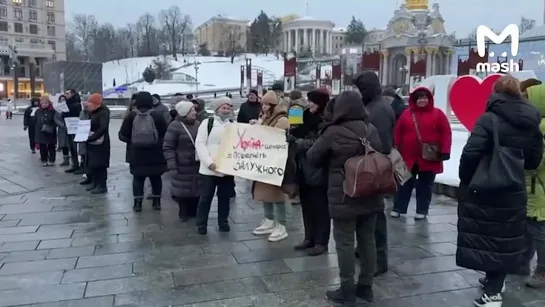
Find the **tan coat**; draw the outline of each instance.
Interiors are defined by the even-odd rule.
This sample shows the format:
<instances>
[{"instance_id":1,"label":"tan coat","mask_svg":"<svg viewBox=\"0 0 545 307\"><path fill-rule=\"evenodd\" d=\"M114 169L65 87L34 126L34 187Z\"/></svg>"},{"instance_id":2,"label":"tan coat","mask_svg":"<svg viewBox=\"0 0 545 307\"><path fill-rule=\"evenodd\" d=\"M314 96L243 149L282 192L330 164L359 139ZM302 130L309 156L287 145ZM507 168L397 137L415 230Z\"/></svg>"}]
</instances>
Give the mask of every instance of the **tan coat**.
<instances>
[{"instance_id":1,"label":"tan coat","mask_svg":"<svg viewBox=\"0 0 545 307\"><path fill-rule=\"evenodd\" d=\"M287 196L280 187L272 185L259 182L254 182L253 193L253 199L257 201L266 202L283 202L287 201L288 197ZM274 112L269 117L265 118L261 121L261 125L266 125L271 127L275 127L281 129L289 129L289 121L287 115L287 109L285 105L281 104L276 106Z\"/></svg>"}]
</instances>

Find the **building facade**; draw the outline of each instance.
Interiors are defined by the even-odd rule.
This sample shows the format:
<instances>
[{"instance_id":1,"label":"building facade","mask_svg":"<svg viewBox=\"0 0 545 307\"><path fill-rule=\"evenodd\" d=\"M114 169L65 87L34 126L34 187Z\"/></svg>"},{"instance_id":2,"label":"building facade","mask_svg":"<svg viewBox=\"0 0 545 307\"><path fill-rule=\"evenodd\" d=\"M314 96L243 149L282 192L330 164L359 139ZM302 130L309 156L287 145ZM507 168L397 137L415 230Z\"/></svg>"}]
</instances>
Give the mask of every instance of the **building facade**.
<instances>
[{"instance_id":1,"label":"building facade","mask_svg":"<svg viewBox=\"0 0 545 307\"><path fill-rule=\"evenodd\" d=\"M345 29L339 28L335 28L335 24L332 21L315 19L311 17L300 17L286 20L282 23L281 49L285 52L304 52L308 51L319 54L339 54L343 47L345 36Z\"/></svg>"},{"instance_id":2,"label":"building facade","mask_svg":"<svg viewBox=\"0 0 545 307\"><path fill-rule=\"evenodd\" d=\"M14 97L14 87L18 87L16 96L22 98L30 97L31 90L31 82L35 93L43 93L43 65L45 61L66 60L64 0L0 0L0 97ZM13 69L14 65L12 59L17 59L17 86L14 86L14 74Z\"/></svg>"},{"instance_id":3,"label":"building facade","mask_svg":"<svg viewBox=\"0 0 545 307\"><path fill-rule=\"evenodd\" d=\"M245 49L247 40L247 33L249 20L245 20L222 16L215 16L197 27L194 31L195 40L198 46L206 45L208 49L211 53L226 52L230 49L232 42L238 47Z\"/></svg>"}]
</instances>

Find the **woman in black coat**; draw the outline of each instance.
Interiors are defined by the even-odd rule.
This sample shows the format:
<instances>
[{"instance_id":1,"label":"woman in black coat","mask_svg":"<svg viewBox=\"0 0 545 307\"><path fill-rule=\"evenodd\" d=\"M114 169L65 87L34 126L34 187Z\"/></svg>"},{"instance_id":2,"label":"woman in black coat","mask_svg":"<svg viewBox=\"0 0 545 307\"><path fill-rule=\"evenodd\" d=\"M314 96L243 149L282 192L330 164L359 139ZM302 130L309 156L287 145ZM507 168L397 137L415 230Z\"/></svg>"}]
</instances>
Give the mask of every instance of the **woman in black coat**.
<instances>
[{"instance_id":1,"label":"woman in black coat","mask_svg":"<svg viewBox=\"0 0 545 307\"><path fill-rule=\"evenodd\" d=\"M176 104L175 109L178 115L169 125L164 139L163 148L168 170L172 172L171 189L171 195L177 200L179 207L179 217L182 222L188 221L188 216L195 216L200 194L200 188L199 163L196 158L195 140L200 122L196 120L197 113L192 102L186 101L181 101Z\"/></svg>"},{"instance_id":2,"label":"woman in black coat","mask_svg":"<svg viewBox=\"0 0 545 307\"><path fill-rule=\"evenodd\" d=\"M539 166L543 153L543 136L539 129L541 117L539 111L522 98L518 80L510 76L502 76L494 85L494 92L489 99L485 112L478 120L464 148L460 159L459 174L462 195L458 208L458 235L456 259L458 266L486 272L486 277L480 280L485 290L483 296L475 301L476 306L487 306L492 303L501 304L506 274L517 273L525 261L524 255L526 250L525 227L527 194L525 185L524 170L513 170L513 174L521 173L521 186L509 189L482 191L469 191L467 187L470 183L480 162L483 158L491 155L494 144L493 131L496 126L499 137L499 144L504 147L519 149L524 159L524 169L533 170Z\"/></svg>"},{"instance_id":3,"label":"woman in black coat","mask_svg":"<svg viewBox=\"0 0 545 307\"><path fill-rule=\"evenodd\" d=\"M55 164L56 154L55 147L57 143L57 124L55 114L56 112L48 96L43 96L40 100L40 106L35 114L36 120L35 131L35 141L39 146L41 162L42 162L44 166L51 166Z\"/></svg>"},{"instance_id":4,"label":"woman in black coat","mask_svg":"<svg viewBox=\"0 0 545 307\"><path fill-rule=\"evenodd\" d=\"M137 140L132 140L133 126L136 117L153 109L153 98L149 92L140 92L136 95L135 104L136 110L131 112L124 118L118 135L120 140L128 144L128 151L127 156L130 167L130 171L133 176L133 188L134 204L133 209L136 213L141 211L144 192L144 185L146 177L150 179L152 190L152 205L155 210L161 210L161 205L162 181L161 176L166 170L166 163L163 151L163 141L167 128L167 124L162 114L153 111L148 115L152 117L157 135L157 141L147 146L137 146Z\"/></svg>"},{"instance_id":5,"label":"woman in black coat","mask_svg":"<svg viewBox=\"0 0 545 307\"><path fill-rule=\"evenodd\" d=\"M39 108L40 99L35 97L31 98L31 104L25 110L23 120L24 129L28 132L29 143L31 152L34 154L36 153L35 149L36 145L35 140L36 117L36 113Z\"/></svg>"},{"instance_id":6,"label":"woman in black coat","mask_svg":"<svg viewBox=\"0 0 545 307\"><path fill-rule=\"evenodd\" d=\"M303 241L294 247L297 250L305 250L309 255L314 256L320 255L327 251L330 237L330 220L327 196L327 172L325 168L315 167L309 163L306 158L306 153L318 138L320 130L323 126L324 122L323 118L325 107L329 100L329 94L327 90L319 90L312 91L307 94L308 102L308 107L303 114L303 123L292 128L288 140L295 143L296 147L296 158L299 193L305 231L305 236Z\"/></svg>"},{"instance_id":7,"label":"woman in black coat","mask_svg":"<svg viewBox=\"0 0 545 307\"><path fill-rule=\"evenodd\" d=\"M102 194L107 193L107 168L109 168L111 149L109 133L110 111L104 103L101 94L91 94L87 101L87 108L90 113L90 135L86 142L86 156L85 161L87 169L92 175L93 182L91 186L86 189L93 194Z\"/></svg>"}]
</instances>

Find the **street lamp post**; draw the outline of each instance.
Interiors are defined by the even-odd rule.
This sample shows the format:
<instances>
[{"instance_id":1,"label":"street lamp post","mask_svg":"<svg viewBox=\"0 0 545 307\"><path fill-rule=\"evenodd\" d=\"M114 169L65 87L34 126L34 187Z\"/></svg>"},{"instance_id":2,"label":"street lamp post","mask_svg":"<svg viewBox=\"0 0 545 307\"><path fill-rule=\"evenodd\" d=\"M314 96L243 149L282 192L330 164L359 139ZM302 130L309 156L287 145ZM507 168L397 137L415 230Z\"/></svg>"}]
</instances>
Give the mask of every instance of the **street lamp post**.
<instances>
[{"instance_id":1,"label":"street lamp post","mask_svg":"<svg viewBox=\"0 0 545 307\"><path fill-rule=\"evenodd\" d=\"M194 58L193 68L194 66L195 73L196 91L195 96L198 97L199 90L199 86L198 75L199 65L202 64L195 59Z\"/></svg>"},{"instance_id":2,"label":"street lamp post","mask_svg":"<svg viewBox=\"0 0 545 307\"><path fill-rule=\"evenodd\" d=\"M18 91L18 61L17 57L18 51L16 46L14 45L9 45L8 47L10 51L11 68L13 72L13 102L15 107L16 107L16 103Z\"/></svg>"}]
</instances>

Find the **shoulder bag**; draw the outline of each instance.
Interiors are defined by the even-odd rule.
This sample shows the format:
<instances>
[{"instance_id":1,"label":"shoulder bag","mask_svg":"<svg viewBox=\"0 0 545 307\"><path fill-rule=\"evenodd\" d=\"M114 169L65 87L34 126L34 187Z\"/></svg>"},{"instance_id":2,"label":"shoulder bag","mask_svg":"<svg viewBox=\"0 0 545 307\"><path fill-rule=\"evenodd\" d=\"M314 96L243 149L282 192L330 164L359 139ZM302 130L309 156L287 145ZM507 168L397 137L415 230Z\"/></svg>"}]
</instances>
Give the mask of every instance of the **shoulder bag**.
<instances>
[{"instance_id":1,"label":"shoulder bag","mask_svg":"<svg viewBox=\"0 0 545 307\"><path fill-rule=\"evenodd\" d=\"M411 112L414 127L417 135L418 141L421 147L422 153L422 159L429 161L441 161L440 157L439 148L439 144L431 142L425 142L427 143L422 142L422 140L418 124L416 118L415 113Z\"/></svg>"}]
</instances>

